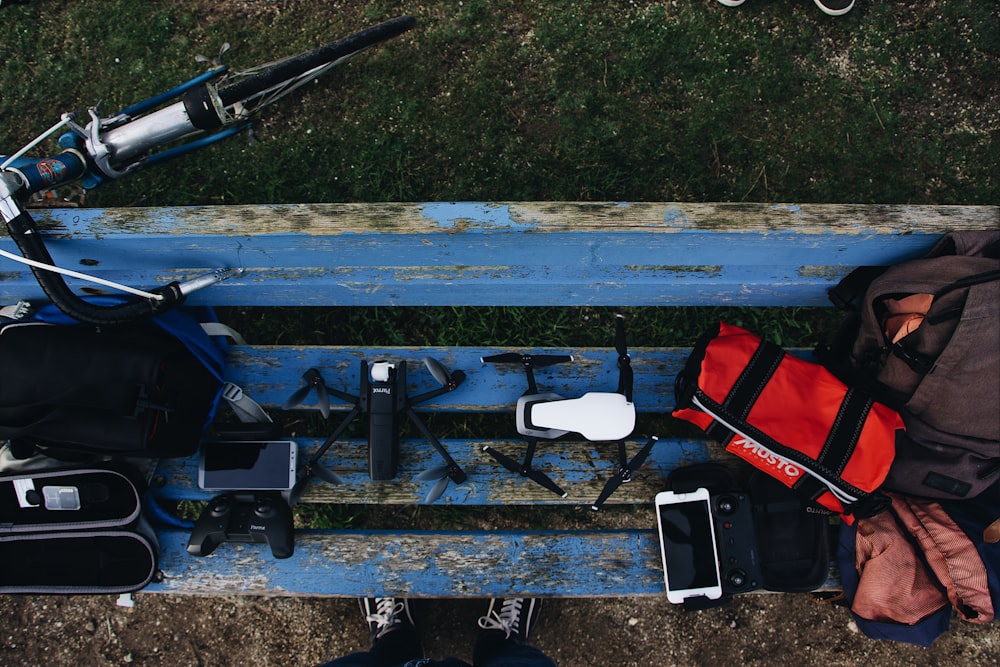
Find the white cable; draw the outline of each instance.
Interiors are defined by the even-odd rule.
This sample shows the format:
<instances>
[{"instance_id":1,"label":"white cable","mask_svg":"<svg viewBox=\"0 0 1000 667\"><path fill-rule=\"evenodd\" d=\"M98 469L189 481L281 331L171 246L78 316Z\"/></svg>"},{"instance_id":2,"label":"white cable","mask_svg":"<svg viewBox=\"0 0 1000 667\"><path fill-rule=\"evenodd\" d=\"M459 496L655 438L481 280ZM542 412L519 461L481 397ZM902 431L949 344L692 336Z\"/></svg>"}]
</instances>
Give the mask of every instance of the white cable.
<instances>
[{"instance_id":1,"label":"white cable","mask_svg":"<svg viewBox=\"0 0 1000 667\"><path fill-rule=\"evenodd\" d=\"M45 132L37 137L13 155L8 156L8 159L2 164L0 164L0 170L5 169L17 159L33 148L50 135L69 122L69 118L63 118L60 122L54 125Z\"/></svg>"},{"instance_id":2,"label":"white cable","mask_svg":"<svg viewBox=\"0 0 1000 667\"><path fill-rule=\"evenodd\" d=\"M163 295L147 292L97 277L29 259L0 249L0 256L34 267L101 285L140 297L160 301L164 299Z\"/></svg>"}]
</instances>

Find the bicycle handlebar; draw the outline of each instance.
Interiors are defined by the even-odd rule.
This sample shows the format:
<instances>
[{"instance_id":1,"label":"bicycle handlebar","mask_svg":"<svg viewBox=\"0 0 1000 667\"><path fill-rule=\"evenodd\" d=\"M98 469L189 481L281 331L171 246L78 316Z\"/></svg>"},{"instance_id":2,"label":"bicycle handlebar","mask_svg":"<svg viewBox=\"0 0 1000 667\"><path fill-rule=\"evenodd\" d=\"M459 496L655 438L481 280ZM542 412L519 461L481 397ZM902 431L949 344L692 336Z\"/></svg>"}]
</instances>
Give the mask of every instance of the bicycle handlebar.
<instances>
[{"instance_id":1,"label":"bicycle handlebar","mask_svg":"<svg viewBox=\"0 0 1000 667\"><path fill-rule=\"evenodd\" d=\"M133 106L115 116L101 119L94 108L88 110L92 121L84 127L75 123L73 114L63 114L62 121L13 156L0 163L0 215L45 295L63 312L82 323L101 326L121 325L150 317L182 302L188 293L243 272L239 269L222 269L183 283L175 282L146 292L126 287L102 279L55 267L35 222L21 204L33 194L79 178L87 190L108 179L115 179L136 169L212 143L250 127L246 117L285 93L302 85L330 67L357 52L411 29L416 21L410 16L395 18L309 52L274 63L244 79L218 87L216 83L227 69L220 66L174 89ZM130 292L138 297L117 305L95 305L74 293L64 281L63 274L83 278ZM65 150L55 157L39 160L23 159L19 157L64 124L70 128L58 141ZM179 141L185 142L156 154L152 151ZM178 101L159 107L175 97ZM3 255L19 259L3 250Z\"/></svg>"}]
</instances>

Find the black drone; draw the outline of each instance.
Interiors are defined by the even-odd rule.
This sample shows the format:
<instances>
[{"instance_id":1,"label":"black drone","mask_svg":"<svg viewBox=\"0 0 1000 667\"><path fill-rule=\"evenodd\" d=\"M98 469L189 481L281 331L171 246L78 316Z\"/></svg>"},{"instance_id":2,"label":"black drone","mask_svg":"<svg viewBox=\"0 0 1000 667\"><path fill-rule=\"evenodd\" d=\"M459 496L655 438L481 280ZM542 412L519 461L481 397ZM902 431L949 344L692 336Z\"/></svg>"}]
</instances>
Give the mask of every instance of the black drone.
<instances>
[{"instance_id":1,"label":"black drone","mask_svg":"<svg viewBox=\"0 0 1000 667\"><path fill-rule=\"evenodd\" d=\"M372 480L390 480L396 477L399 454L399 435L401 420L405 414L444 459L445 465L427 470L415 478L422 481L433 480L437 481L423 501L431 504L442 495L450 480L460 485L467 479L466 475L424 423L412 406L454 390L465 380L465 374L460 370L451 373L438 361L428 357L422 361L440 387L411 398L407 396L406 362L376 361L369 366L367 361L361 361L360 390L357 396L329 387L318 370L312 367L302 376L305 384L288 399L284 408L289 409L301 403L311 391L316 390L320 412L325 419L329 417L330 395L352 404L353 408L300 470L291 495L293 504L297 503L306 485L315 475L332 484L340 484L343 480L331 470L321 465L319 461L355 418L365 412L368 416L368 461L369 475Z\"/></svg>"}]
</instances>

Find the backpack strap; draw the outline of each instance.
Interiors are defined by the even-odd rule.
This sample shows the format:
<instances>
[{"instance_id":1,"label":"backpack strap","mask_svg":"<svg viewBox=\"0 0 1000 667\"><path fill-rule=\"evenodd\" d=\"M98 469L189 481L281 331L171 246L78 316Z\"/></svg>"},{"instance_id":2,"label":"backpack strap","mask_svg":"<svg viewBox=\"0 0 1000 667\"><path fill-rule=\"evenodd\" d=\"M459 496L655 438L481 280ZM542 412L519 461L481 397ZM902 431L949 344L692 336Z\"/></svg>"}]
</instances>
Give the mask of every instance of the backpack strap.
<instances>
[{"instance_id":1,"label":"backpack strap","mask_svg":"<svg viewBox=\"0 0 1000 667\"><path fill-rule=\"evenodd\" d=\"M896 356L905 362L915 372L921 375L926 375L937 361L937 355L922 354L907 346L907 336L889 346L890 351ZM967 289L974 286L1000 280L1000 270L992 270L959 279L941 288L933 296L937 299L951 292L961 289ZM928 324L939 324L947 320L961 316L963 308L957 307L927 318Z\"/></svg>"},{"instance_id":2,"label":"backpack strap","mask_svg":"<svg viewBox=\"0 0 1000 667\"><path fill-rule=\"evenodd\" d=\"M887 270L887 266L860 266L846 276L835 286L828 291L828 296L830 300L838 309L859 311L861 299L870 284Z\"/></svg>"},{"instance_id":3,"label":"backpack strap","mask_svg":"<svg viewBox=\"0 0 1000 667\"><path fill-rule=\"evenodd\" d=\"M226 381L223 387L222 397L223 397L242 423L271 423L272 419L264 409L244 392L242 388L232 382Z\"/></svg>"},{"instance_id":4,"label":"backpack strap","mask_svg":"<svg viewBox=\"0 0 1000 667\"><path fill-rule=\"evenodd\" d=\"M208 322L201 322L200 325L207 335L212 336L219 336L231 338L235 344L243 346L247 345L246 341L240 333L231 327L220 322L212 321Z\"/></svg>"}]
</instances>

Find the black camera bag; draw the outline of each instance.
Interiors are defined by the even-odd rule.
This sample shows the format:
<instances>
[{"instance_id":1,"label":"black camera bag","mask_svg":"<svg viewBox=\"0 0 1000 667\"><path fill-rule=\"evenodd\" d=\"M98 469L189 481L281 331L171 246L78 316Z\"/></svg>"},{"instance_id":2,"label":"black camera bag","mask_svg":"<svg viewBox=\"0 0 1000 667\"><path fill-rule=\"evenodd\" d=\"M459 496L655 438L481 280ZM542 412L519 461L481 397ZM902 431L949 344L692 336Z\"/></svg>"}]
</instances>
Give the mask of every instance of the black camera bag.
<instances>
[{"instance_id":1,"label":"black camera bag","mask_svg":"<svg viewBox=\"0 0 1000 667\"><path fill-rule=\"evenodd\" d=\"M748 493L752 502L754 530L757 537L761 588L776 592L806 592L816 590L828 579L830 566L832 533L829 512L818 509L795 492L766 473L755 471L748 482Z\"/></svg>"},{"instance_id":2,"label":"black camera bag","mask_svg":"<svg viewBox=\"0 0 1000 667\"><path fill-rule=\"evenodd\" d=\"M118 594L139 590L149 583L157 573L158 554L155 535L142 516L142 499L146 490L141 478L132 468L121 464L106 467L86 466L9 472L0 476L0 593L77 594Z\"/></svg>"}]
</instances>

